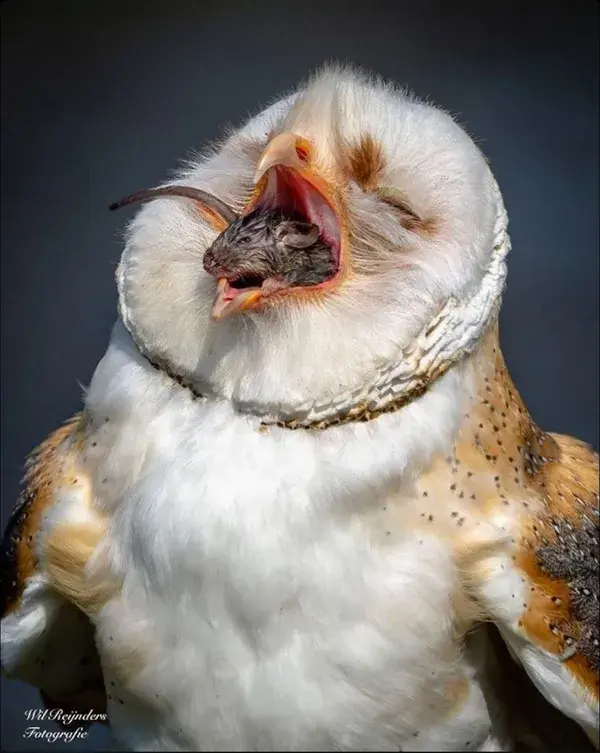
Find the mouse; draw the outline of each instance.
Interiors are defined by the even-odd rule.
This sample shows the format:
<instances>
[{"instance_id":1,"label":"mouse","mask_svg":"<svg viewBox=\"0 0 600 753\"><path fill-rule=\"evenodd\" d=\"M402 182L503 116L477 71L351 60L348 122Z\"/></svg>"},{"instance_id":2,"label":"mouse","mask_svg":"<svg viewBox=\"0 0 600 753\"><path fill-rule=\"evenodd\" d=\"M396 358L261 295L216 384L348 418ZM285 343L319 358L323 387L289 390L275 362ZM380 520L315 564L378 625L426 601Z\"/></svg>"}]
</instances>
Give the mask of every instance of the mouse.
<instances>
[{"instance_id":1,"label":"mouse","mask_svg":"<svg viewBox=\"0 0 600 753\"><path fill-rule=\"evenodd\" d=\"M272 291L281 288L316 285L331 277L335 263L330 246L320 238L320 230L317 225L303 220L285 216L278 210L254 212L244 217L237 217L216 239L204 254L204 269L214 277L224 277L237 287L262 286L263 290Z\"/></svg>"}]
</instances>

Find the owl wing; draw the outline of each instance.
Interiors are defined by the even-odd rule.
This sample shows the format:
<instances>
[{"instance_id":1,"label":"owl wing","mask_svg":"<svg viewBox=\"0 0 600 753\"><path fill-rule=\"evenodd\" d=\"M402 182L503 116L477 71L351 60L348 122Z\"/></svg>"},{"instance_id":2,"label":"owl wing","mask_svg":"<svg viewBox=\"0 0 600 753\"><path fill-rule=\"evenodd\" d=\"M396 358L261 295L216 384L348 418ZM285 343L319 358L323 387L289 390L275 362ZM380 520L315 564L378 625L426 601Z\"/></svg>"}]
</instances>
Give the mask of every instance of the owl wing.
<instances>
[{"instance_id":1,"label":"owl wing","mask_svg":"<svg viewBox=\"0 0 600 753\"><path fill-rule=\"evenodd\" d=\"M599 502L598 455L585 445L573 439L557 435L543 435L528 467L528 490L538 502L533 504L525 502L517 536L512 540L510 550L491 557L484 565L483 599L487 612L498 628L511 653L546 699L566 715L580 724L598 748L599 710Z\"/></svg>"},{"instance_id":2,"label":"owl wing","mask_svg":"<svg viewBox=\"0 0 600 753\"><path fill-rule=\"evenodd\" d=\"M64 583L74 576L78 566L77 557L72 556L53 562L43 554L46 544L52 545L52 535L67 523L74 526L84 523L90 495L88 479L76 470L76 461L83 439L83 417L76 416L51 435L33 454L28 462L21 496L4 532L0 552L0 566L2 614L1 628L2 668L7 677L19 679L39 688L47 706L61 708L67 711L93 711L105 713L106 701L101 668L94 637L94 628L88 616L70 596L69 589L56 586L59 581ZM60 577L61 568L69 577Z\"/></svg>"}]
</instances>

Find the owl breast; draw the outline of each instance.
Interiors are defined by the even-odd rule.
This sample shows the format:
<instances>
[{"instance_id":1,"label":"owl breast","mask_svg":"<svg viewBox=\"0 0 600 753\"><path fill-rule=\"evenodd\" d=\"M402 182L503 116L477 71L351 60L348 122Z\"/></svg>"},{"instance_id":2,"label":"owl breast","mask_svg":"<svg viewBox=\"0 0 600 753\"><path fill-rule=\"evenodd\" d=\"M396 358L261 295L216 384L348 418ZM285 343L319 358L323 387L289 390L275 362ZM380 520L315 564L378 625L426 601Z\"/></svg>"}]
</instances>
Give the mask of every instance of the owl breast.
<instances>
[{"instance_id":1,"label":"owl breast","mask_svg":"<svg viewBox=\"0 0 600 753\"><path fill-rule=\"evenodd\" d=\"M406 486L406 508L392 528L385 510L390 483L402 489L402 478L376 476L377 463L357 465L357 458L368 453L389 465L387 450L392 436L366 436L361 426L344 435L324 437L276 428L264 432L257 421L234 413L227 403L196 402L178 386L166 385L162 376L137 363L137 397L110 371L124 401L119 403L98 371L88 397L92 425L86 461L95 481L97 504L112 520L106 551L121 590L98 617L98 641L106 678L112 727L122 749L278 750L420 750L432 745L454 750L482 744L491 727L482 695L456 641L454 618L459 576L446 545L434 536L419 533L419 512Z\"/></svg>"}]
</instances>

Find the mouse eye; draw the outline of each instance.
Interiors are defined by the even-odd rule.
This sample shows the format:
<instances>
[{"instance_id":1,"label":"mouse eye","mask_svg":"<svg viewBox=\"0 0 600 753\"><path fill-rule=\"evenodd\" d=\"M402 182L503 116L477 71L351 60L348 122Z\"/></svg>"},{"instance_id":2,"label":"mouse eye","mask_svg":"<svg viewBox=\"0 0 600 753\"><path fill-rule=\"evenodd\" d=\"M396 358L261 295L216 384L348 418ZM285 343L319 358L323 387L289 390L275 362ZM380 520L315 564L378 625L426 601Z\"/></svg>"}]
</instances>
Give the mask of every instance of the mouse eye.
<instances>
[{"instance_id":1,"label":"mouse eye","mask_svg":"<svg viewBox=\"0 0 600 753\"><path fill-rule=\"evenodd\" d=\"M249 242L250 244L250 237L248 236L240 236L238 239L238 243L242 245L247 245Z\"/></svg>"}]
</instances>

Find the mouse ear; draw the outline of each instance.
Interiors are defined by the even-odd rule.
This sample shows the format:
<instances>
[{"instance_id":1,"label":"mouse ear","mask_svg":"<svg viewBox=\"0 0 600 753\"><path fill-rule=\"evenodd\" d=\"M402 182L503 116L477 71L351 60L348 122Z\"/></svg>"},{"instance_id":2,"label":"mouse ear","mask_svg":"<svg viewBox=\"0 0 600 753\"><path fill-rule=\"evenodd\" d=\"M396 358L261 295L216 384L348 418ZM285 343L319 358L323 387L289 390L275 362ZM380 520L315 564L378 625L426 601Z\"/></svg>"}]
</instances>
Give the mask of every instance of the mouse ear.
<instances>
[{"instance_id":1,"label":"mouse ear","mask_svg":"<svg viewBox=\"0 0 600 753\"><path fill-rule=\"evenodd\" d=\"M305 248L315 243L319 237L320 231L318 226L310 223L297 221L287 221L282 223L276 228L275 233L276 239L293 248Z\"/></svg>"}]
</instances>

